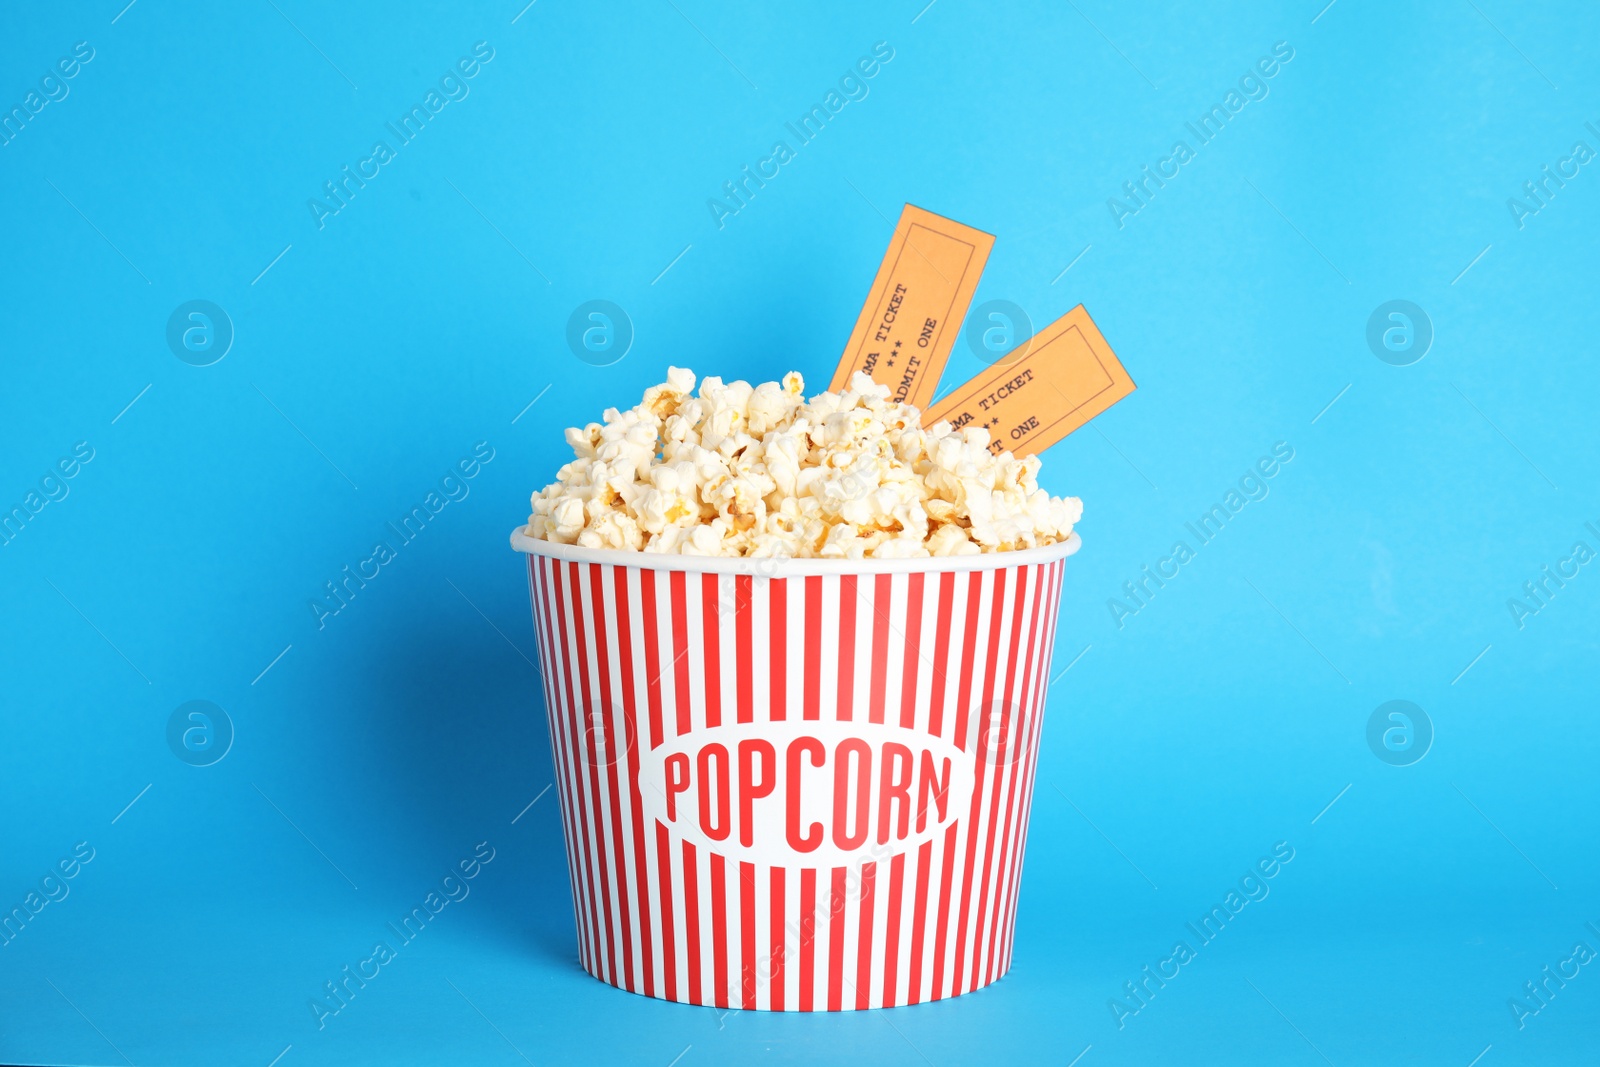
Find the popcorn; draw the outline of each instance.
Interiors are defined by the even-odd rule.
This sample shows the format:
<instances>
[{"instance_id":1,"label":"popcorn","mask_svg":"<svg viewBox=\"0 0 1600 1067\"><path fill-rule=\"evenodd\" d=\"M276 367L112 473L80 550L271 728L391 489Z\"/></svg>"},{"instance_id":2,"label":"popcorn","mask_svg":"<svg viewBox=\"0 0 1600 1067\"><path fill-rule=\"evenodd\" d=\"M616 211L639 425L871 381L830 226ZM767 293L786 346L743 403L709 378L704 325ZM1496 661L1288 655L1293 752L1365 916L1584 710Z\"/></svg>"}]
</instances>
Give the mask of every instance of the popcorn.
<instances>
[{"instance_id":1,"label":"popcorn","mask_svg":"<svg viewBox=\"0 0 1600 1067\"><path fill-rule=\"evenodd\" d=\"M807 398L798 372L756 386L709 377L699 382L690 370L669 367L666 382L647 388L639 405L625 411L607 409L601 422L565 431L575 458L557 471L557 480L532 497L528 536L585 547L694 555L852 559L948 556L1018 550L1067 540L1083 509L1077 497L1054 498L1038 486L1039 458L992 452L988 430L971 427L956 432L946 421L924 428L918 408L889 401L889 389L856 372L844 391Z\"/></svg>"}]
</instances>

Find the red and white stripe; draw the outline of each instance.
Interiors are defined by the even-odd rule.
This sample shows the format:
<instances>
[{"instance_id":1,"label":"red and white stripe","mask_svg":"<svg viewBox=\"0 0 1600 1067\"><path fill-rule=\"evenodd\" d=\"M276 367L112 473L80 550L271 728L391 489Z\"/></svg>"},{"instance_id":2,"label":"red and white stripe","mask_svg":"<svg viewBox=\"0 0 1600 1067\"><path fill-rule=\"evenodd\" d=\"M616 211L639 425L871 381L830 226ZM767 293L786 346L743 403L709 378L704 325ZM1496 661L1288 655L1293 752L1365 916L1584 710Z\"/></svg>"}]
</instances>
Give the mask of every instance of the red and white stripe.
<instances>
[{"instance_id":1,"label":"red and white stripe","mask_svg":"<svg viewBox=\"0 0 1600 1067\"><path fill-rule=\"evenodd\" d=\"M765 1010L847 1010L918 1003L980 989L1007 971L1064 560L963 571L782 577L706 573L571 561L530 553L530 582L582 963L591 974L622 989L684 1003ZM756 864L697 847L646 813L638 791L639 754L709 726L807 719L829 743L851 736L853 722L887 722L944 739L972 758L974 789L934 839L848 867ZM998 705L1001 729L982 738L984 711Z\"/></svg>"}]
</instances>

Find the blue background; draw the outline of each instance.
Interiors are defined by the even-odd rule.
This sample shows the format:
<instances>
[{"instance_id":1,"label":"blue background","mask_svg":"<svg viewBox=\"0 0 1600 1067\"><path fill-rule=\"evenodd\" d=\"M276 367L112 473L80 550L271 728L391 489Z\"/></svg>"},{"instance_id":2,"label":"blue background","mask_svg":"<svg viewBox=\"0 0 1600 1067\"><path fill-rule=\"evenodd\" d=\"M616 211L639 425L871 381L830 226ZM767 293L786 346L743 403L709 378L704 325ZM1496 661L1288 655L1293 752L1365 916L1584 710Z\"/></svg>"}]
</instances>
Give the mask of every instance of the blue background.
<instances>
[{"instance_id":1,"label":"blue background","mask_svg":"<svg viewBox=\"0 0 1600 1067\"><path fill-rule=\"evenodd\" d=\"M0 552L4 756L0 793L0 908L13 909L80 840L96 855L0 953L0 1060L47 1063L676 1062L1189 1062L1514 1064L1593 1060L1600 1043L1600 967L1587 966L1519 1029L1507 1001L1583 942L1600 950L1596 692L1600 567L1589 563L1520 628L1506 602L1600 525L1594 405L1600 163L1590 163L1520 228L1506 202L1600 125L1599 17L1585 4L1311 2L1190 5L899 3L778 13L693 0L585 7L565 1L340 5L97 2L10 15L0 45L0 104L9 110L80 40L95 56L0 152L7 249L1 268L0 504L11 509L81 440L95 456ZM760 382L794 367L824 387L907 200L998 236L976 300L1012 300L1040 326L1084 302L1140 388L1045 456L1045 485L1084 498L1083 549L1068 569L1012 973L992 989L938 1005L828 1017L719 1012L629 997L579 971L522 564L505 539L565 454L561 428L633 400L671 364ZM455 902L320 1031L307 1004L483 840L496 855ZM469 488L320 631L308 604L482 440L495 451ZM854 101L720 229L706 204L881 40L895 53ZM1109 1003L1281 840L1296 853L1253 904L1120 1028ZM1121 629L1107 604L1281 440L1295 459ZM308 205L481 39L494 60L320 230ZM1282 41L1295 54L1218 136L1119 228L1107 204ZM568 350L567 317L591 298L623 306L637 335L625 359L601 369ZM168 316L194 298L225 308L236 336L221 362L196 368L167 347ZM1399 368L1368 349L1368 316L1394 298L1416 302L1435 330L1425 359ZM168 718L190 699L224 708L236 736L221 762L190 767L167 745ZM1368 717L1393 698L1416 702L1436 735L1421 762L1394 767L1367 745ZM947 390L985 366L963 343L944 374Z\"/></svg>"}]
</instances>

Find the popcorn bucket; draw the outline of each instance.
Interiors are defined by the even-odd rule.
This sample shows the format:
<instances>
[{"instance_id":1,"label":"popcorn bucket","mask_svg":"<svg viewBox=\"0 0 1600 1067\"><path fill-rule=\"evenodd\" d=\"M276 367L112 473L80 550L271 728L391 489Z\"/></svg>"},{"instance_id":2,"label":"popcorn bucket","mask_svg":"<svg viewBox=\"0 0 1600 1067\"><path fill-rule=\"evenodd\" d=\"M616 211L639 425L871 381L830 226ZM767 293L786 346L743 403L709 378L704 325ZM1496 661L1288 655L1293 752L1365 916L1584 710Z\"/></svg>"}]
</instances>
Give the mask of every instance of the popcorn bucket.
<instances>
[{"instance_id":1,"label":"popcorn bucket","mask_svg":"<svg viewBox=\"0 0 1600 1067\"><path fill-rule=\"evenodd\" d=\"M682 1003L762 1010L831 1011L913 1004L974 991L1005 975L1011 961L1014 920L1064 563L1080 539L1038 549L937 559L851 560L719 558L586 549L532 539L517 531L511 544L526 554L582 965L590 974L621 989Z\"/></svg>"}]
</instances>

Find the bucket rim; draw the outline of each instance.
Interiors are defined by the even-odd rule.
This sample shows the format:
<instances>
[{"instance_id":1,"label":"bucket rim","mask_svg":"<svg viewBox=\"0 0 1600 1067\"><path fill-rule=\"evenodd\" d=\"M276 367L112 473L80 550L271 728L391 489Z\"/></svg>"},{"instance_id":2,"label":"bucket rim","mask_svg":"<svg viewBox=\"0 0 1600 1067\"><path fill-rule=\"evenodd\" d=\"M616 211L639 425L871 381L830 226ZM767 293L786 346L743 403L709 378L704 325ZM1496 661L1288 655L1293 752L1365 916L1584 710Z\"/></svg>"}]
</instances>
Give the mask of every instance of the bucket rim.
<instances>
[{"instance_id":1,"label":"bucket rim","mask_svg":"<svg viewBox=\"0 0 1600 1067\"><path fill-rule=\"evenodd\" d=\"M1064 541L1034 548L956 556L876 559L846 559L700 556L621 549L594 549L537 539L526 534L524 525L511 532L510 543L514 550L532 556L543 556L561 561L628 567L654 571L745 575L772 578L823 576L965 572L1052 563L1075 554L1082 545L1076 530Z\"/></svg>"}]
</instances>

